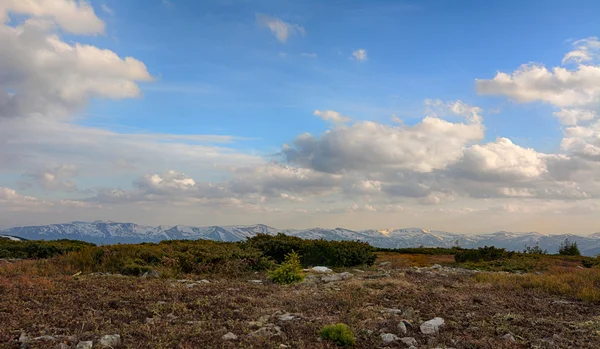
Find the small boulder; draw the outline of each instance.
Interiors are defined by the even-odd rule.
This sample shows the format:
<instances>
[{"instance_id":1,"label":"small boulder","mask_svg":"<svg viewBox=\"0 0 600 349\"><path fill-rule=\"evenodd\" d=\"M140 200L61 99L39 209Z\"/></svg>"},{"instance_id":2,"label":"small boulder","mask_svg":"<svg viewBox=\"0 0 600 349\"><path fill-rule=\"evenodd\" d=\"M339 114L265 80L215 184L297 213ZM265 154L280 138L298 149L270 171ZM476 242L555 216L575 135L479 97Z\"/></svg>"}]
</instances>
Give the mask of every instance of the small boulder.
<instances>
[{"instance_id":1,"label":"small boulder","mask_svg":"<svg viewBox=\"0 0 600 349\"><path fill-rule=\"evenodd\" d=\"M335 273L323 276L321 279L324 282L333 282L345 280L353 277L353 274L346 272L337 274Z\"/></svg>"},{"instance_id":2,"label":"small boulder","mask_svg":"<svg viewBox=\"0 0 600 349\"><path fill-rule=\"evenodd\" d=\"M444 319L439 317L435 317L435 318L425 322L421 324L420 329L423 334L430 335L438 333L440 328L444 323Z\"/></svg>"},{"instance_id":3,"label":"small boulder","mask_svg":"<svg viewBox=\"0 0 600 349\"><path fill-rule=\"evenodd\" d=\"M21 343L28 343L31 339L27 336L25 332L22 332L18 340L20 344Z\"/></svg>"},{"instance_id":4,"label":"small boulder","mask_svg":"<svg viewBox=\"0 0 600 349\"><path fill-rule=\"evenodd\" d=\"M387 261L379 263L379 266L384 266L391 265L391 262L390 261Z\"/></svg>"},{"instance_id":5,"label":"small boulder","mask_svg":"<svg viewBox=\"0 0 600 349\"><path fill-rule=\"evenodd\" d=\"M256 279L254 280L248 280L249 283L256 284L261 284L264 282L261 280Z\"/></svg>"},{"instance_id":6,"label":"small boulder","mask_svg":"<svg viewBox=\"0 0 600 349\"><path fill-rule=\"evenodd\" d=\"M404 312L400 309L394 308L385 308L381 310L383 312L391 314L401 314Z\"/></svg>"},{"instance_id":7,"label":"small boulder","mask_svg":"<svg viewBox=\"0 0 600 349\"><path fill-rule=\"evenodd\" d=\"M121 342L121 336L118 334L115 334L111 335L105 335L101 338L99 342L100 346L104 347L108 347L112 348L120 346Z\"/></svg>"},{"instance_id":8,"label":"small boulder","mask_svg":"<svg viewBox=\"0 0 600 349\"><path fill-rule=\"evenodd\" d=\"M224 340L231 341L236 340L239 338L234 333L230 332L228 332L228 333L222 336L221 338Z\"/></svg>"},{"instance_id":9,"label":"small boulder","mask_svg":"<svg viewBox=\"0 0 600 349\"><path fill-rule=\"evenodd\" d=\"M516 340L514 336L512 334L508 333L503 336L502 337L503 340L510 342L516 342Z\"/></svg>"},{"instance_id":10,"label":"small boulder","mask_svg":"<svg viewBox=\"0 0 600 349\"><path fill-rule=\"evenodd\" d=\"M93 345L93 341L81 341L76 345L76 349L92 349Z\"/></svg>"},{"instance_id":11,"label":"small boulder","mask_svg":"<svg viewBox=\"0 0 600 349\"><path fill-rule=\"evenodd\" d=\"M327 267L321 266L316 266L311 269L311 271L319 273L332 273L333 271L333 270Z\"/></svg>"},{"instance_id":12,"label":"small boulder","mask_svg":"<svg viewBox=\"0 0 600 349\"><path fill-rule=\"evenodd\" d=\"M275 326L271 324L267 324L267 325L249 334L253 336L266 337L271 337L278 336L282 334L281 328L279 326Z\"/></svg>"},{"instance_id":13,"label":"small boulder","mask_svg":"<svg viewBox=\"0 0 600 349\"><path fill-rule=\"evenodd\" d=\"M405 345L410 346L414 346L418 345L418 343L415 338L411 337L404 337L400 339Z\"/></svg>"},{"instance_id":14,"label":"small boulder","mask_svg":"<svg viewBox=\"0 0 600 349\"><path fill-rule=\"evenodd\" d=\"M390 333L382 333L380 336L383 342L387 344L390 343L394 342L400 339L399 337L394 334Z\"/></svg>"},{"instance_id":15,"label":"small boulder","mask_svg":"<svg viewBox=\"0 0 600 349\"><path fill-rule=\"evenodd\" d=\"M202 284L202 283L206 284L210 284L210 281L205 279L200 280L196 281L197 284Z\"/></svg>"}]
</instances>

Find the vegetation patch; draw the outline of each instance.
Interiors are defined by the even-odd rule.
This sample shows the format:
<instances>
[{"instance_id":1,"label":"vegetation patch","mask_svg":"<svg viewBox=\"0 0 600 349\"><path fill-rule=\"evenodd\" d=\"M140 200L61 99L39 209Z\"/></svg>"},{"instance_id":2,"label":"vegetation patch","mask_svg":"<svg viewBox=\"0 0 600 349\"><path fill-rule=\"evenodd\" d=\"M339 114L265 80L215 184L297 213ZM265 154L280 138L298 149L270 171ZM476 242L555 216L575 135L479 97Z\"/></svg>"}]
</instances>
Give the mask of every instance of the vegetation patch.
<instances>
[{"instance_id":1,"label":"vegetation patch","mask_svg":"<svg viewBox=\"0 0 600 349\"><path fill-rule=\"evenodd\" d=\"M294 251L298 252L301 257L301 264L304 266L311 266L324 265L334 267L350 267L364 265L372 265L376 259L375 249L367 243L356 241L305 240L300 238L281 234L274 236L264 234L260 234L247 240L243 245L258 249L267 257L269 257L279 263L283 262L286 255Z\"/></svg>"},{"instance_id":2,"label":"vegetation patch","mask_svg":"<svg viewBox=\"0 0 600 349\"><path fill-rule=\"evenodd\" d=\"M355 343L355 337L353 332L351 328L347 325L342 323L337 324L324 326L319 333L320 337L326 340L330 340L339 346L353 346Z\"/></svg>"},{"instance_id":3,"label":"vegetation patch","mask_svg":"<svg viewBox=\"0 0 600 349\"><path fill-rule=\"evenodd\" d=\"M285 284L290 284L295 282L299 282L304 280L305 276L302 270L302 266L300 262L300 257L295 251L291 251L285 258L284 262L277 268L272 271L269 275L270 279L276 283Z\"/></svg>"}]
</instances>

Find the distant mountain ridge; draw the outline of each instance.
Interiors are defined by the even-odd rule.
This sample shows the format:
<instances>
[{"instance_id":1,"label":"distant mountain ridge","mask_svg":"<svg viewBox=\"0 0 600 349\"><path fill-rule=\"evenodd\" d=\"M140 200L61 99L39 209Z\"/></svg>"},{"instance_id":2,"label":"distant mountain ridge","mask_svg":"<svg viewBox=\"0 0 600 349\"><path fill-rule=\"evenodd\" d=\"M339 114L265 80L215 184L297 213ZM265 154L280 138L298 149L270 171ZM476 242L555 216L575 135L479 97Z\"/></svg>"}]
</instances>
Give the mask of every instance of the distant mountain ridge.
<instances>
[{"instance_id":1,"label":"distant mountain ridge","mask_svg":"<svg viewBox=\"0 0 600 349\"><path fill-rule=\"evenodd\" d=\"M220 241L241 241L260 233L271 235L281 233L306 239L347 240L358 240L367 242L373 246L385 248L426 247L450 247L458 245L467 248L473 248L485 246L494 246L511 250L522 250L527 246L537 245L551 253L556 253L561 243L566 239L577 242L582 253L586 255L600 255L600 233L584 236L569 234L553 235L534 232L518 233L501 231L487 234L469 235L417 228L374 230L376 229L356 231L342 228L326 229L322 228L304 229L278 229L261 224L249 225L215 226L200 227L179 225L171 226L146 226L133 223L120 223L108 221L75 222L37 226L16 227L0 230L0 235L36 240L74 239L100 244L152 242L177 239L206 239Z\"/></svg>"}]
</instances>

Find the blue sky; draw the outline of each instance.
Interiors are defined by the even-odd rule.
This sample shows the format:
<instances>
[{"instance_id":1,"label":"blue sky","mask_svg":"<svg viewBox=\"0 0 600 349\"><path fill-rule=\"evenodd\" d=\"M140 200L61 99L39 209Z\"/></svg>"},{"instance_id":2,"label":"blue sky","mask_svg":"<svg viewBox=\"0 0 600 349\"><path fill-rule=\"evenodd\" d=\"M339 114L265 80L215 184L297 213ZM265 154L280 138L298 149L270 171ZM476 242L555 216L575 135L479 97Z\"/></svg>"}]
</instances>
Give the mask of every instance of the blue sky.
<instances>
[{"instance_id":1,"label":"blue sky","mask_svg":"<svg viewBox=\"0 0 600 349\"><path fill-rule=\"evenodd\" d=\"M242 137L257 138L251 145L267 153L293 138L299 132L321 132L328 127L318 120L308 117L314 109L335 109L359 119L387 121L392 113L404 118L408 123L420 120L424 111L423 100L427 98L459 99L501 112L488 118L486 138L492 140L499 136L510 136L542 150L556 150L560 137L560 124L549 115L550 107L529 106L515 110L502 98L478 97L474 90L474 79L491 77L499 70L512 71L525 62L539 62L550 65L559 63L571 40L586 37L599 31L596 13L600 13L600 3L593 1L568 2L558 1L451 2L447 1L332 1L324 3L319 1L174 1L168 7L160 1L101 1L114 11L114 15L99 13L110 25L106 36L89 40L93 44L110 48L121 55L131 55L143 61L158 81L142 87L144 99L107 104L100 100L85 112L93 116L86 122L104 122L153 131L184 133L234 134ZM264 13L304 26L307 35L290 37L286 43L279 42L269 31L256 26L256 13ZM363 47L368 51L368 62L351 60L351 52ZM543 129L534 134L526 130L534 125ZM317 58L302 57L303 53L317 54Z\"/></svg>"},{"instance_id":2,"label":"blue sky","mask_svg":"<svg viewBox=\"0 0 600 349\"><path fill-rule=\"evenodd\" d=\"M17 207L0 216L0 226L69 220L108 219L167 224L265 223L285 227L327 226L376 227L426 225L431 228L477 232L496 229L565 231L575 224L578 232L592 232L600 209L600 143L599 139L600 85L599 1L402 1L89 0L60 0L54 5L35 0L28 4L0 0L0 18L4 18L0 41L9 43L0 72L0 154L0 204ZM559 221L557 215L575 212L586 217Z\"/></svg>"}]
</instances>

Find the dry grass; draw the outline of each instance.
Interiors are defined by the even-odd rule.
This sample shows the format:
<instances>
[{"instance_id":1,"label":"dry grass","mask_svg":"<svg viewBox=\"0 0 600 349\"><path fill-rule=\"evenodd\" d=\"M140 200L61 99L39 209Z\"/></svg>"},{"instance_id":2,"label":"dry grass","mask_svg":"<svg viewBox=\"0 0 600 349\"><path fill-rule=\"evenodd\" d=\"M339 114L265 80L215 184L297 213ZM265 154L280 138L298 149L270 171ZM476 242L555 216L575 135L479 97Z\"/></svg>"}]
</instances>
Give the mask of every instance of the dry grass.
<instances>
[{"instance_id":1,"label":"dry grass","mask_svg":"<svg viewBox=\"0 0 600 349\"><path fill-rule=\"evenodd\" d=\"M169 278L143 279L137 277L93 276L70 277L77 269L60 270L60 265L43 261L27 261L0 265L0 348L20 348L16 340L23 330L31 336L53 335L73 349L78 340L97 340L104 334L120 333L125 348L277 348L282 344L295 348L336 348L332 342L319 340L319 330L326 324L345 323L355 332L357 349L385 347L379 336L381 331L398 334L397 324L403 317L414 324L406 336L414 337L422 348L452 347L457 349L496 348L598 348L600 325L598 293L600 270L575 268L576 262L568 260L567 266L550 267L544 274L479 273L474 276L451 273L445 270L420 273L410 272L409 266L453 265L452 255L405 255L380 252L378 262L391 261L389 265L364 268L364 273L356 272L353 279L331 283L316 282L312 276L304 282L287 286L268 283L266 272L226 273L209 273L181 276L190 279L210 279L210 284L199 283L192 287ZM425 336L418 331L418 324L437 316L444 317L446 324L437 336ZM268 338L250 335L257 329L257 320L281 327L281 335ZM57 348L57 342L35 341L29 348ZM233 331L238 337L238 341L223 341L220 336ZM291 321L280 321L278 315L291 312L296 318ZM407 311L402 315L390 314L385 308L397 308ZM501 338L507 333L513 334L518 341L509 343ZM249 279L264 279L264 284L250 284ZM386 346L403 348L402 342Z\"/></svg>"},{"instance_id":2,"label":"dry grass","mask_svg":"<svg viewBox=\"0 0 600 349\"><path fill-rule=\"evenodd\" d=\"M475 279L480 282L488 282L509 289L530 289L545 292L551 295L557 295L585 301L589 302L600 303L600 269L596 268L588 269L582 269L570 267L554 267L549 270L540 274L531 273L523 274L483 273L477 274Z\"/></svg>"}]
</instances>

